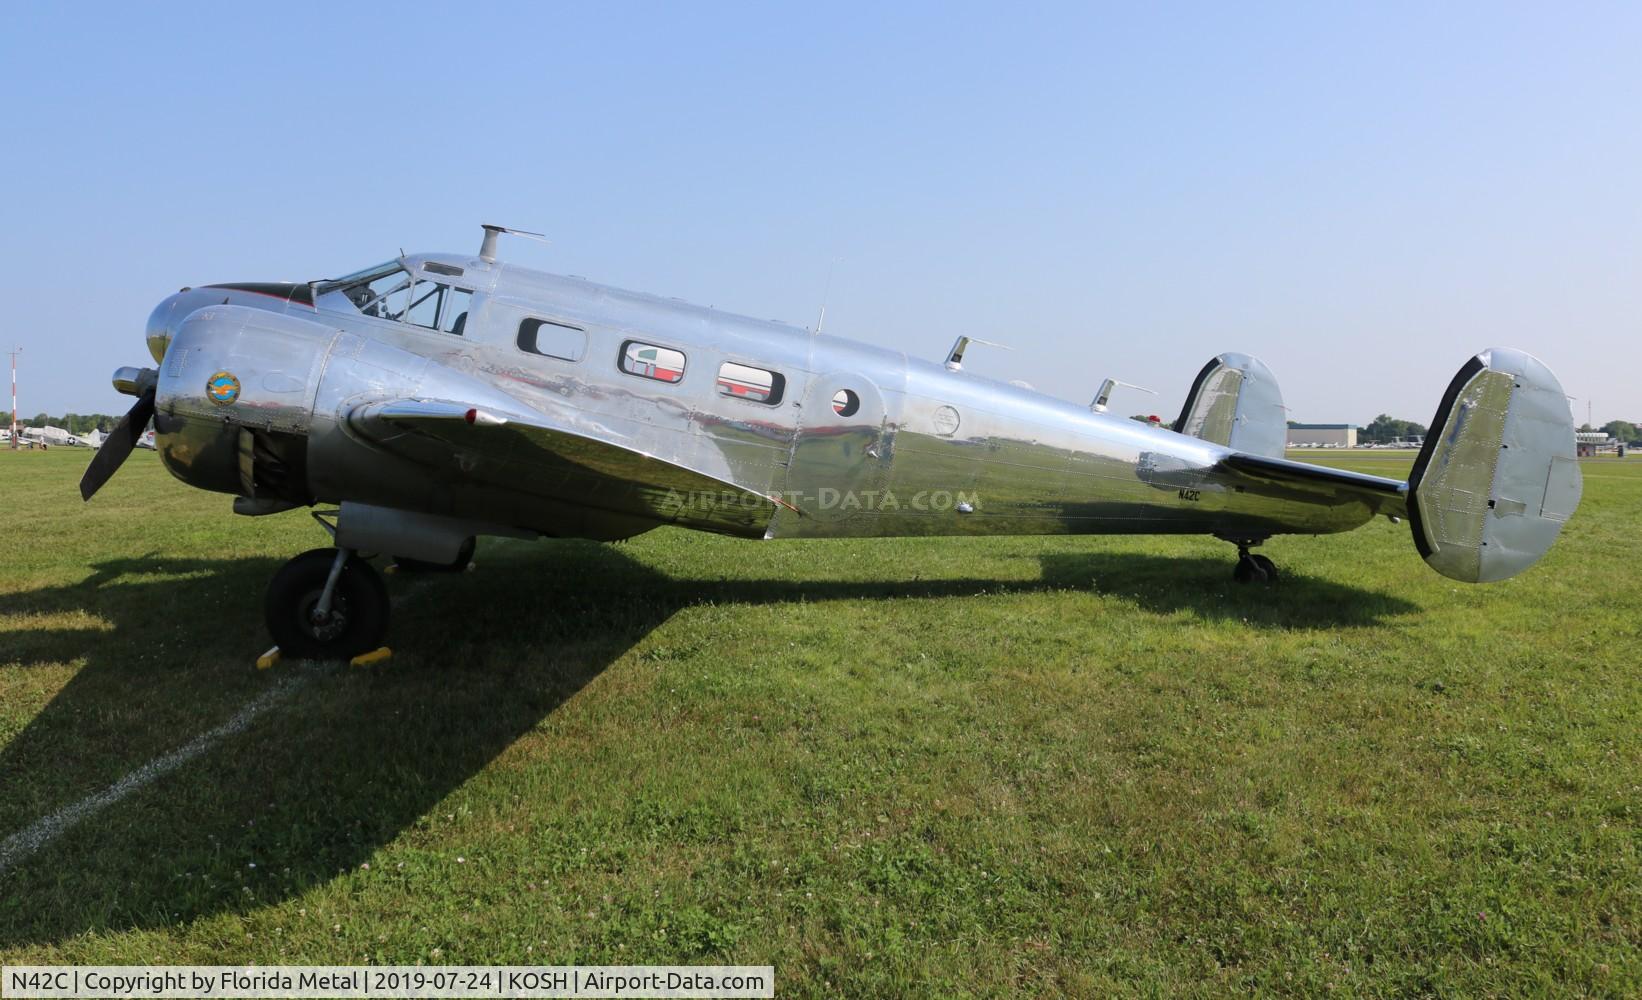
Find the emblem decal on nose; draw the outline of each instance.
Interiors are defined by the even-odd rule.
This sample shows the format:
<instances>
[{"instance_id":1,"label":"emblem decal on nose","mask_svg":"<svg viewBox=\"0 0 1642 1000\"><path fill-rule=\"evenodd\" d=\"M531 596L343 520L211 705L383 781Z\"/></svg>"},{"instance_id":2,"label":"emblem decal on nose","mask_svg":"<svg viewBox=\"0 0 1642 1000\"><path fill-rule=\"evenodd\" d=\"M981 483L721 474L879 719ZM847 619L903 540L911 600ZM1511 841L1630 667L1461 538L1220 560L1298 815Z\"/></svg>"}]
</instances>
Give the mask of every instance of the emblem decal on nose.
<instances>
[{"instance_id":1,"label":"emblem decal on nose","mask_svg":"<svg viewBox=\"0 0 1642 1000\"><path fill-rule=\"evenodd\" d=\"M218 371L207 380L206 393L213 403L225 405L236 401L240 393L240 381L232 374L225 371Z\"/></svg>"}]
</instances>

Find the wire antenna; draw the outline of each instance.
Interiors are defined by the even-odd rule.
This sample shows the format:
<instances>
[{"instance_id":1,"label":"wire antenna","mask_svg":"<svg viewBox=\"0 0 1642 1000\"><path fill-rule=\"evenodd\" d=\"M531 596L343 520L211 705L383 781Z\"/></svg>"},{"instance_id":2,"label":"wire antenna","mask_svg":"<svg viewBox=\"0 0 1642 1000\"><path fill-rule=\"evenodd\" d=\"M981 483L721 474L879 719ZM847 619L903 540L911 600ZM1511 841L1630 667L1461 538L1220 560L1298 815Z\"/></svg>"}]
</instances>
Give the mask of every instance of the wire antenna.
<instances>
[{"instance_id":1,"label":"wire antenna","mask_svg":"<svg viewBox=\"0 0 1642 1000\"><path fill-rule=\"evenodd\" d=\"M818 318L814 330L814 335L819 335L822 331L827 303L830 296L830 289L837 264L842 261L843 257L836 257L830 262L828 270L820 305Z\"/></svg>"}]
</instances>

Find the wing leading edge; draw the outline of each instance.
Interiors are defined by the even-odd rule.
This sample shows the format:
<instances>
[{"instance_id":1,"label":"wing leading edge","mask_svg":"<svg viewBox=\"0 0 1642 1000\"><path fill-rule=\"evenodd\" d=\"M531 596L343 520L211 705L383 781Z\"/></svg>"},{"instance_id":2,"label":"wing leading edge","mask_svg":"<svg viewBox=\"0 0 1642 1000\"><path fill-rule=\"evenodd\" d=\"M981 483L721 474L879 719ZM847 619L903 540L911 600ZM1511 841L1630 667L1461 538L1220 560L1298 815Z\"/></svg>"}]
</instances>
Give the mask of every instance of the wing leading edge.
<instances>
[{"instance_id":1,"label":"wing leading edge","mask_svg":"<svg viewBox=\"0 0 1642 1000\"><path fill-rule=\"evenodd\" d=\"M576 506L744 537L762 537L778 503L774 499L620 444L552 424L546 415L505 413L451 401L409 399L360 404L346 414L349 428L383 448L435 468L457 465L465 477Z\"/></svg>"}]
</instances>

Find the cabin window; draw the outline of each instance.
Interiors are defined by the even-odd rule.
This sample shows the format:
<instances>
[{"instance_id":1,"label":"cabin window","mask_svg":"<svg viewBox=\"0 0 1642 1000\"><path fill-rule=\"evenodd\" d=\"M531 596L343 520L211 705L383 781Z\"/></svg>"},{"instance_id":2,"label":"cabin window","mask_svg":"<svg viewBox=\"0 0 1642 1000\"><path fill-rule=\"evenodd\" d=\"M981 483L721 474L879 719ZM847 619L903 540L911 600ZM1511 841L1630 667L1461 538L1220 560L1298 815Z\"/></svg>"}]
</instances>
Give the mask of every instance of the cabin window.
<instances>
[{"instance_id":1,"label":"cabin window","mask_svg":"<svg viewBox=\"0 0 1642 1000\"><path fill-rule=\"evenodd\" d=\"M464 334L469 315L473 293L465 289L451 287L446 290L440 327L445 332L460 336Z\"/></svg>"},{"instance_id":2,"label":"cabin window","mask_svg":"<svg viewBox=\"0 0 1642 1000\"><path fill-rule=\"evenodd\" d=\"M840 389L835 394L832 400L832 407L837 415L843 417L850 417L856 414L860 408L860 400L856 393L847 389Z\"/></svg>"},{"instance_id":3,"label":"cabin window","mask_svg":"<svg viewBox=\"0 0 1642 1000\"><path fill-rule=\"evenodd\" d=\"M627 373L669 383L676 383L682 380L685 371L686 361L684 354L676 350L635 341L627 341L623 345L620 361L621 370Z\"/></svg>"},{"instance_id":4,"label":"cabin window","mask_svg":"<svg viewBox=\"0 0 1642 1000\"><path fill-rule=\"evenodd\" d=\"M773 406L779 403L783 394L785 379L780 373L733 362L724 362L719 371L717 383L720 394L740 399L744 399Z\"/></svg>"},{"instance_id":5,"label":"cabin window","mask_svg":"<svg viewBox=\"0 0 1642 1000\"><path fill-rule=\"evenodd\" d=\"M584 357L587 345L587 334L582 328L549 320L527 318L519 324L518 347L526 352L578 363Z\"/></svg>"}]
</instances>

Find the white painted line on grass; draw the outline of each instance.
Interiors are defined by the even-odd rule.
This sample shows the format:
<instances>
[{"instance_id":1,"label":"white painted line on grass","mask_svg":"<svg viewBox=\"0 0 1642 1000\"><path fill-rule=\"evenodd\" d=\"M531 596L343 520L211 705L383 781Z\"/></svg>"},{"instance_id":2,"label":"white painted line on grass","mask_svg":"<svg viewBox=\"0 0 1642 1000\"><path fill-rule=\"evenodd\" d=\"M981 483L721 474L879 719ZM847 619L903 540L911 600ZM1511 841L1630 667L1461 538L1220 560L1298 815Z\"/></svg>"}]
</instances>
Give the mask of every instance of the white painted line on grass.
<instances>
[{"instance_id":1,"label":"white painted line on grass","mask_svg":"<svg viewBox=\"0 0 1642 1000\"><path fill-rule=\"evenodd\" d=\"M283 680L257 696L225 723L197 737L182 747L142 765L102 791L59 810L0 842L0 874L45 846L82 820L120 801L134 792L198 757L222 740L245 730L255 718L287 698L301 683L300 676Z\"/></svg>"},{"instance_id":2,"label":"white painted line on grass","mask_svg":"<svg viewBox=\"0 0 1642 1000\"><path fill-rule=\"evenodd\" d=\"M244 731L257 716L288 698L307 679L307 674L289 674L268 689L255 697L227 722L197 737L182 747L142 765L102 791L61 809L0 842L0 875L48 844L79 822L120 801L134 792L198 757L226 738ZM429 590L437 580L430 576L415 581L405 589L396 606L402 608Z\"/></svg>"}]
</instances>

